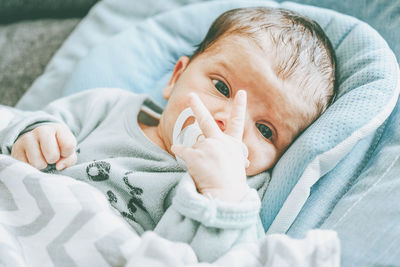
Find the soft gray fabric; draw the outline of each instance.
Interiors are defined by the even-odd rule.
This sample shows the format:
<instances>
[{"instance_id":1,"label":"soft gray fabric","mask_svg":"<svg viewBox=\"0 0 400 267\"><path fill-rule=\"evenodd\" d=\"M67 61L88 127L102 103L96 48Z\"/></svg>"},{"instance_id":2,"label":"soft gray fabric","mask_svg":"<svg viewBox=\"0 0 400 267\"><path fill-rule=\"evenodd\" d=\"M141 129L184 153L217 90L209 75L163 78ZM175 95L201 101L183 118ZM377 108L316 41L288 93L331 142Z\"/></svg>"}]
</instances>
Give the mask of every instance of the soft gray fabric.
<instances>
[{"instance_id":1,"label":"soft gray fabric","mask_svg":"<svg viewBox=\"0 0 400 267\"><path fill-rule=\"evenodd\" d=\"M48 62L55 52L78 23L81 19L65 19L61 20L47 19L49 20L28 21L5 25L0 25L0 104L14 106L15 104L34 80L38 76L43 72Z\"/></svg>"},{"instance_id":2,"label":"soft gray fabric","mask_svg":"<svg viewBox=\"0 0 400 267\"><path fill-rule=\"evenodd\" d=\"M46 18L58 18L77 17L81 17L85 15L93 4L94 4L99 0L0 0L0 23L11 22L23 19Z\"/></svg>"}]
</instances>

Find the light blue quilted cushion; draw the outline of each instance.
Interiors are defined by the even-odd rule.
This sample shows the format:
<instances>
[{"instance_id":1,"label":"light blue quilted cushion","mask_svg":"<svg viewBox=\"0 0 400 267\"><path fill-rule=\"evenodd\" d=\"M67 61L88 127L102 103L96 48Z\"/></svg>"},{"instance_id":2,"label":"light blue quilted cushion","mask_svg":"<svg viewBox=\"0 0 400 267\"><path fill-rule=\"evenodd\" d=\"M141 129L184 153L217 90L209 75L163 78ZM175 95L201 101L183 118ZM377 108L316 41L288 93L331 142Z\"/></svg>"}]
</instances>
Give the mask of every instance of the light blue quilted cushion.
<instances>
[{"instance_id":1,"label":"light blue quilted cushion","mask_svg":"<svg viewBox=\"0 0 400 267\"><path fill-rule=\"evenodd\" d=\"M82 59L68 81L63 91L65 95L96 87L118 87L140 93L147 93L161 104L165 104L161 91L169 79L175 62L181 55L189 55L194 51L194 46L201 41L213 20L220 14L229 9L247 6L262 6L281 7L291 9L310 17L318 22L326 32L337 53L339 76L339 99L312 125L292 144L273 169L271 182L263 198L261 216L265 230L272 232L287 232L310 196L310 190L324 175L333 173L339 179L340 175L335 168L351 152L357 156L351 158L356 163L346 169L359 168L359 162L363 161L368 149L358 149L359 140L371 136L390 114L397 100L399 74L396 59L384 40L371 27L351 17L324 9L286 2L281 4L268 1L218 1L191 5L159 15L123 31L91 50L89 54ZM366 148L371 146L373 139L367 139ZM338 186L332 190L340 191L342 187Z\"/></svg>"}]
</instances>

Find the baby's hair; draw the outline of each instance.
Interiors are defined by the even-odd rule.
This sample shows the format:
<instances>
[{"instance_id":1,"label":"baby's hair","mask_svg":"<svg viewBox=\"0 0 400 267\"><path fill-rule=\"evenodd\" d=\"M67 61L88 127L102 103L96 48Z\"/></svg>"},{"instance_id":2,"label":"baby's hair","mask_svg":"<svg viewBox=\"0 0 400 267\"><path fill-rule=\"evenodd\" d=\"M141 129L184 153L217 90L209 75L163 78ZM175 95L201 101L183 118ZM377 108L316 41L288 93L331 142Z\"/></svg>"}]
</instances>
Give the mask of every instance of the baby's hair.
<instances>
[{"instance_id":1,"label":"baby's hair","mask_svg":"<svg viewBox=\"0 0 400 267\"><path fill-rule=\"evenodd\" d=\"M232 9L219 16L213 23L203 41L199 44L191 57L191 61L212 46L219 38L231 35L238 35L253 39L257 45L263 49L267 48L272 67L278 77L285 82L293 82L296 86L296 93L309 107L313 107L305 116L310 123L318 117L336 97L336 58L334 50L330 41L318 23L306 17L292 11L278 8L256 7Z\"/></svg>"}]
</instances>

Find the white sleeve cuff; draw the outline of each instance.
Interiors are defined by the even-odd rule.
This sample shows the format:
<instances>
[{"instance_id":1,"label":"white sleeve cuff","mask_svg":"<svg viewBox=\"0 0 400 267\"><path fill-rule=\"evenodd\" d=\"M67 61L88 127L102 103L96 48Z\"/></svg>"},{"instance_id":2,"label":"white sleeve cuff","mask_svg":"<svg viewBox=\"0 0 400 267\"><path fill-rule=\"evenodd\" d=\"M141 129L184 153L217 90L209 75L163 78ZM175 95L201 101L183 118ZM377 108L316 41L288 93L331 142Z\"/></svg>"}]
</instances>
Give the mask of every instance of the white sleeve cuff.
<instances>
[{"instance_id":1,"label":"white sleeve cuff","mask_svg":"<svg viewBox=\"0 0 400 267\"><path fill-rule=\"evenodd\" d=\"M171 206L184 216L188 217L206 226L210 227L236 229L241 229L246 228L257 223L259 219L260 204L260 200L256 190L250 189L244 198L240 202L234 203L223 201L207 196L202 195L198 192L192 179L189 174L185 174L178 186L177 191Z\"/></svg>"}]
</instances>

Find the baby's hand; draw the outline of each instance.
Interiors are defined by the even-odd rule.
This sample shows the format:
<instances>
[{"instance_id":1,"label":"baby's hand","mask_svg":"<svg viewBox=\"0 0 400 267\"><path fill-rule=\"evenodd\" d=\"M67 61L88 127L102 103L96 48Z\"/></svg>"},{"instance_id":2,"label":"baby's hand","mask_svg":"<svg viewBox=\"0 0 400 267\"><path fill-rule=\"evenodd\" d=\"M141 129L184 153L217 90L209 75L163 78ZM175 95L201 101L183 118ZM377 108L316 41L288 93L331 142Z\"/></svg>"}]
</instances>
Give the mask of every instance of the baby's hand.
<instances>
[{"instance_id":1,"label":"baby's hand","mask_svg":"<svg viewBox=\"0 0 400 267\"><path fill-rule=\"evenodd\" d=\"M245 91L238 91L235 97L232 112L225 131L226 132L222 132L211 115L197 95L193 94L190 95L190 105L201 129L204 134L204 138L191 147L187 147L180 145L175 145L171 148L174 153L185 161L189 173L193 179L199 192L203 194L209 194L218 199L228 201L239 201L245 196L249 189L246 180L246 174L245 169L248 162L243 153L242 140L244 128L246 107L246 95Z\"/></svg>"},{"instance_id":2,"label":"baby's hand","mask_svg":"<svg viewBox=\"0 0 400 267\"><path fill-rule=\"evenodd\" d=\"M56 169L61 170L75 164L77 160L77 156L75 150L77 144L75 137L67 127L61 124L48 124L37 127L33 130L21 135L13 145L11 155L18 160L28 163L38 169L42 169L46 168L48 164L52 164L56 163Z\"/></svg>"}]
</instances>

